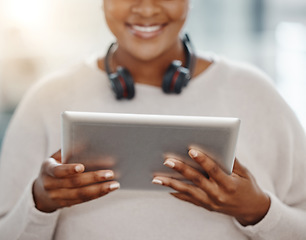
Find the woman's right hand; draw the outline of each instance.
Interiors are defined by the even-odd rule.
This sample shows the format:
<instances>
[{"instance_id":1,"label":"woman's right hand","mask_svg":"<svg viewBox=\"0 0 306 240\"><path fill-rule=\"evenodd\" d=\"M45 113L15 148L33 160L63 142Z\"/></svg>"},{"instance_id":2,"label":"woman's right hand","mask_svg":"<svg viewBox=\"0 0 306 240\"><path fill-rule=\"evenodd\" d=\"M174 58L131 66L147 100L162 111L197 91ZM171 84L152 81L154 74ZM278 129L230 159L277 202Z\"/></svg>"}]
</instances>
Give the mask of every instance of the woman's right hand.
<instances>
[{"instance_id":1,"label":"woman's right hand","mask_svg":"<svg viewBox=\"0 0 306 240\"><path fill-rule=\"evenodd\" d=\"M114 179L114 173L110 170L102 170L90 172L84 172L85 168L83 164L61 164L61 151L59 150L43 163L38 178L34 181L33 188L33 195L36 208L43 212L52 212L60 208L67 207L95 199L105 195L119 188L120 186L118 182L114 181L109 181Z\"/></svg>"}]
</instances>

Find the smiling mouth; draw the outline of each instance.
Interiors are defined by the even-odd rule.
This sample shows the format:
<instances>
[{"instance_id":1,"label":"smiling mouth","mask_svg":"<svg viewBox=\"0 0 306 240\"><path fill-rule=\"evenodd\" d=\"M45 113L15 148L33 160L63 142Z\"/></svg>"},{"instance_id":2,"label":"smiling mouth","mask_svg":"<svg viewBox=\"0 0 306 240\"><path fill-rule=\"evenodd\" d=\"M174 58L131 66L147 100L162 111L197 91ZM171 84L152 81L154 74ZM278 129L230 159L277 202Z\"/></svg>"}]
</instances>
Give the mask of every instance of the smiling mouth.
<instances>
[{"instance_id":1,"label":"smiling mouth","mask_svg":"<svg viewBox=\"0 0 306 240\"><path fill-rule=\"evenodd\" d=\"M161 29L162 29L162 25L146 26L135 25L131 25L131 28L135 30L136 31L148 33L155 32Z\"/></svg>"},{"instance_id":2,"label":"smiling mouth","mask_svg":"<svg viewBox=\"0 0 306 240\"><path fill-rule=\"evenodd\" d=\"M166 24L150 25L143 25L131 24L127 24L128 28L129 28L131 33L136 36L142 38L146 39L155 37L159 35L162 31Z\"/></svg>"}]
</instances>

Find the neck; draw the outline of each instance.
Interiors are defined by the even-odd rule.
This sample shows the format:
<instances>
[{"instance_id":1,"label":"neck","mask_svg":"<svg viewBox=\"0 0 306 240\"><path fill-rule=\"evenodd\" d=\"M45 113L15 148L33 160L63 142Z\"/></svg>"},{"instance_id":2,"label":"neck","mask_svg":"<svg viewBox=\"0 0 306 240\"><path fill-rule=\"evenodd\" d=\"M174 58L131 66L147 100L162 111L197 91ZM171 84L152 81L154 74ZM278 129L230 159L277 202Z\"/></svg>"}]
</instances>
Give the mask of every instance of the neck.
<instances>
[{"instance_id":1,"label":"neck","mask_svg":"<svg viewBox=\"0 0 306 240\"><path fill-rule=\"evenodd\" d=\"M184 64L185 60L185 55L183 47L181 41L179 40L166 52L165 52L160 56L147 60L140 59L133 56L119 46L111 57L110 64L113 71L118 66L122 66L129 70L129 71L133 77L135 83L141 83L160 87L162 84L164 74L169 66L173 60L181 60Z\"/></svg>"}]
</instances>

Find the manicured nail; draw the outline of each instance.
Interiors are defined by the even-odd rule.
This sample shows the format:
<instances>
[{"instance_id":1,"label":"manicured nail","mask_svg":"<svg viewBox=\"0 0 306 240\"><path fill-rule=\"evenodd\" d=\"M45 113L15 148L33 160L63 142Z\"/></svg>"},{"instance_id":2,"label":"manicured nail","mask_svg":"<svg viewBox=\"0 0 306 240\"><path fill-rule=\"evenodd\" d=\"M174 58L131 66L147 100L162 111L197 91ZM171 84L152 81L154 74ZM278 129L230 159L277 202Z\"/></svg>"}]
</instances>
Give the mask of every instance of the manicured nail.
<instances>
[{"instance_id":1,"label":"manicured nail","mask_svg":"<svg viewBox=\"0 0 306 240\"><path fill-rule=\"evenodd\" d=\"M82 165L78 165L75 167L75 171L78 173L83 172L84 169Z\"/></svg>"},{"instance_id":2,"label":"manicured nail","mask_svg":"<svg viewBox=\"0 0 306 240\"><path fill-rule=\"evenodd\" d=\"M163 185L163 182L161 180L154 178L152 181L152 183L160 185Z\"/></svg>"},{"instance_id":3,"label":"manicured nail","mask_svg":"<svg viewBox=\"0 0 306 240\"><path fill-rule=\"evenodd\" d=\"M189 151L189 155L193 158L197 157L198 156L198 152L196 150L192 149Z\"/></svg>"},{"instance_id":4,"label":"manicured nail","mask_svg":"<svg viewBox=\"0 0 306 240\"><path fill-rule=\"evenodd\" d=\"M113 172L106 172L104 175L105 178L108 179L115 177L114 176Z\"/></svg>"},{"instance_id":5,"label":"manicured nail","mask_svg":"<svg viewBox=\"0 0 306 240\"><path fill-rule=\"evenodd\" d=\"M120 188L120 184L118 183L112 183L109 187L110 191L111 190L119 189Z\"/></svg>"},{"instance_id":6,"label":"manicured nail","mask_svg":"<svg viewBox=\"0 0 306 240\"><path fill-rule=\"evenodd\" d=\"M164 165L168 167L173 168L175 167L175 163L171 160L170 161L169 159L165 161L164 164Z\"/></svg>"}]
</instances>

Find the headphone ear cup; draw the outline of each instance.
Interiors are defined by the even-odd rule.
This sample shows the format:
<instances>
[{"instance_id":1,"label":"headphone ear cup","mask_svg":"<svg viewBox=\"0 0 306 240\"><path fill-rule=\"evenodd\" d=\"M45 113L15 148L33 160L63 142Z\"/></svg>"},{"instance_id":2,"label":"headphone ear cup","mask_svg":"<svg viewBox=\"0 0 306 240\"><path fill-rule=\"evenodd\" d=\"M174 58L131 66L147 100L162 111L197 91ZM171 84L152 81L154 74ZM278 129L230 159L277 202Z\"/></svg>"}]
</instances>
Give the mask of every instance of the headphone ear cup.
<instances>
[{"instance_id":1,"label":"headphone ear cup","mask_svg":"<svg viewBox=\"0 0 306 240\"><path fill-rule=\"evenodd\" d=\"M131 99L134 97L135 93L134 82L132 77L128 70L122 67L118 67L117 70L119 84L120 84L122 91L121 97L117 99L125 98L130 99Z\"/></svg>"},{"instance_id":2,"label":"headphone ear cup","mask_svg":"<svg viewBox=\"0 0 306 240\"><path fill-rule=\"evenodd\" d=\"M168 68L165 73L163 79L162 88L165 93L171 93L171 86L173 78L176 73L178 68L181 66L181 62L179 61L173 61Z\"/></svg>"},{"instance_id":3,"label":"headphone ear cup","mask_svg":"<svg viewBox=\"0 0 306 240\"><path fill-rule=\"evenodd\" d=\"M116 99L121 99L123 96L123 90L122 86L120 82L118 73L111 73L113 74L109 74L109 78L111 85L111 87L116 97Z\"/></svg>"},{"instance_id":4,"label":"headphone ear cup","mask_svg":"<svg viewBox=\"0 0 306 240\"><path fill-rule=\"evenodd\" d=\"M177 78L175 81L175 76L174 75L175 84L174 82L174 87L173 92L177 93L177 94L181 93L182 89L182 88L186 86L188 82L189 72L189 70L183 67L179 67L177 70Z\"/></svg>"},{"instance_id":5,"label":"headphone ear cup","mask_svg":"<svg viewBox=\"0 0 306 240\"><path fill-rule=\"evenodd\" d=\"M182 90L182 88L186 86L190 78L189 70L188 69L181 66L182 65L181 61L176 60L172 62L170 66L168 68L164 76L162 87L162 88L165 93L171 93L173 92L179 94Z\"/></svg>"}]
</instances>

